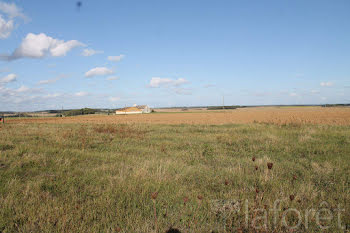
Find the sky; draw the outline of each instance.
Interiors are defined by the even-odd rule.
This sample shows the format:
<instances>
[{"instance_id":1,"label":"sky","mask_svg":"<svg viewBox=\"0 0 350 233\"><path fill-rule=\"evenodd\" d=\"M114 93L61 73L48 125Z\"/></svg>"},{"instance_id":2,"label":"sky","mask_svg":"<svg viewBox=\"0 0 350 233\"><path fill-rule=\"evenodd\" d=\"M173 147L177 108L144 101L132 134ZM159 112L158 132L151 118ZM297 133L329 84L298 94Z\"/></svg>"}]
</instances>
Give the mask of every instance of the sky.
<instances>
[{"instance_id":1,"label":"sky","mask_svg":"<svg viewBox=\"0 0 350 233\"><path fill-rule=\"evenodd\" d=\"M346 0L211 0L99 0L83 0L79 3L71 0L35 0L31 1L21 0L0 1L0 111L32 111L52 109L91 108L115 108L145 103L153 107L222 105L224 97L225 105L322 104L350 103L350 1Z\"/></svg>"}]
</instances>

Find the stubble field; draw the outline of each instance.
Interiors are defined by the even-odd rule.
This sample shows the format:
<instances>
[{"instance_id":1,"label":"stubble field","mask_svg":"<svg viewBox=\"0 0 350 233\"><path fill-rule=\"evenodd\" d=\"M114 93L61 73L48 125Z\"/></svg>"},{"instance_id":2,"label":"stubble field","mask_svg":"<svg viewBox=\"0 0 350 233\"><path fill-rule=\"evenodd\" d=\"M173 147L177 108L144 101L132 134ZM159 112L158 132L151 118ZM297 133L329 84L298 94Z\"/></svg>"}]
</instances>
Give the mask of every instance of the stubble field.
<instances>
[{"instance_id":1,"label":"stubble field","mask_svg":"<svg viewBox=\"0 0 350 233\"><path fill-rule=\"evenodd\" d=\"M350 226L350 108L254 108L215 112L162 113L128 116L82 116L78 117L10 119L0 129L0 232L164 232L176 229L181 232L301 232L345 232Z\"/></svg>"},{"instance_id":2,"label":"stubble field","mask_svg":"<svg viewBox=\"0 0 350 233\"><path fill-rule=\"evenodd\" d=\"M173 110L169 112L160 111L155 114L117 115L88 115L84 116L59 118L55 117L47 118L8 119L8 123L91 123L104 124L109 123L113 124L118 123L140 123L163 124L212 124L216 125L227 124L265 123L278 124L278 125L289 124L317 124L340 125L350 125L350 108L341 107L337 108L309 107L258 107L254 108L244 108L232 110L214 110L216 111L205 110L182 112L179 110Z\"/></svg>"}]
</instances>

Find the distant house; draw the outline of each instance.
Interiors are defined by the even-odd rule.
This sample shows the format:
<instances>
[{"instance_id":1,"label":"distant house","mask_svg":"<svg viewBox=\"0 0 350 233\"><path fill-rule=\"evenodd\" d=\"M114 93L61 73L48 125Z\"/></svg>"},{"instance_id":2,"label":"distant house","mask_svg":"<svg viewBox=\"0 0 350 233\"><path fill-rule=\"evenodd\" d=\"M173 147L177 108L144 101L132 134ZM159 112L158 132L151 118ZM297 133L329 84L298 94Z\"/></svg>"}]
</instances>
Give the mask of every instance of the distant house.
<instances>
[{"instance_id":1,"label":"distant house","mask_svg":"<svg viewBox=\"0 0 350 233\"><path fill-rule=\"evenodd\" d=\"M151 111L151 109L146 105L138 105L131 107L127 107L115 110L117 115L124 114L135 114L150 113Z\"/></svg>"},{"instance_id":2,"label":"distant house","mask_svg":"<svg viewBox=\"0 0 350 233\"><path fill-rule=\"evenodd\" d=\"M143 113L151 113L152 110L151 109L148 105L138 105L135 107L143 111L141 112Z\"/></svg>"}]
</instances>

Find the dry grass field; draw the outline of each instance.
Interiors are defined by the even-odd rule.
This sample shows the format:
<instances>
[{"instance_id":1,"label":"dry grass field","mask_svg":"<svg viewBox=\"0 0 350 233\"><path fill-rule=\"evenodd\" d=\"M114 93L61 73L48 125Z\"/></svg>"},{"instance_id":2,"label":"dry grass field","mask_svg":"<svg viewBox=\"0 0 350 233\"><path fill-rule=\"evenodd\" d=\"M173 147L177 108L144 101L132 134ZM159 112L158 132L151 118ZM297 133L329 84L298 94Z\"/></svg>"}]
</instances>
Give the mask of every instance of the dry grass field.
<instances>
[{"instance_id":1,"label":"dry grass field","mask_svg":"<svg viewBox=\"0 0 350 233\"><path fill-rule=\"evenodd\" d=\"M103 124L110 123L114 124L127 123L141 123L164 124L207 124L211 125L228 124L263 123L269 123L281 125L286 124L317 124L340 125L350 125L350 108L341 107L337 108L307 107L258 107L256 108L246 108L231 110L212 110L210 111L202 110L195 112L175 112L176 110L169 112L162 112L155 114L129 115L112 115L108 116L104 115L91 115L74 117L54 118L38 118L16 119L9 119L8 123L90 123L96 123Z\"/></svg>"},{"instance_id":2,"label":"dry grass field","mask_svg":"<svg viewBox=\"0 0 350 233\"><path fill-rule=\"evenodd\" d=\"M157 113L145 115L111 116L83 116L59 118L6 119L8 124L0 125L0 232L304 232L345 232L350 230L350 108L249 108L226 111L210 111L194 113Z\"/></svg>"}]
</instances>

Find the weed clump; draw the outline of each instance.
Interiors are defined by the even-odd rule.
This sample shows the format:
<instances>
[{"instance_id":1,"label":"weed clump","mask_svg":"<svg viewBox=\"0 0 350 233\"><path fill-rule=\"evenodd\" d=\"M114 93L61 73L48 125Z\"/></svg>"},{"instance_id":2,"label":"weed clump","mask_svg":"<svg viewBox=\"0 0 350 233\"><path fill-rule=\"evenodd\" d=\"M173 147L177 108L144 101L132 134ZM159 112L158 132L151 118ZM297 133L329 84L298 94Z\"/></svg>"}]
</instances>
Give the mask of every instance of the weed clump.
<instances>
[{"instance_id":1,"label":"weed clump","mask_svg":"<svg viewBox=\"0 0 350 233\"><path fill-rule=\"evenodd\" d=\"M267 166L270 171L273 167L273 163L269 162L268 164L267 162Z\"/></svg>"}]
</instances>

